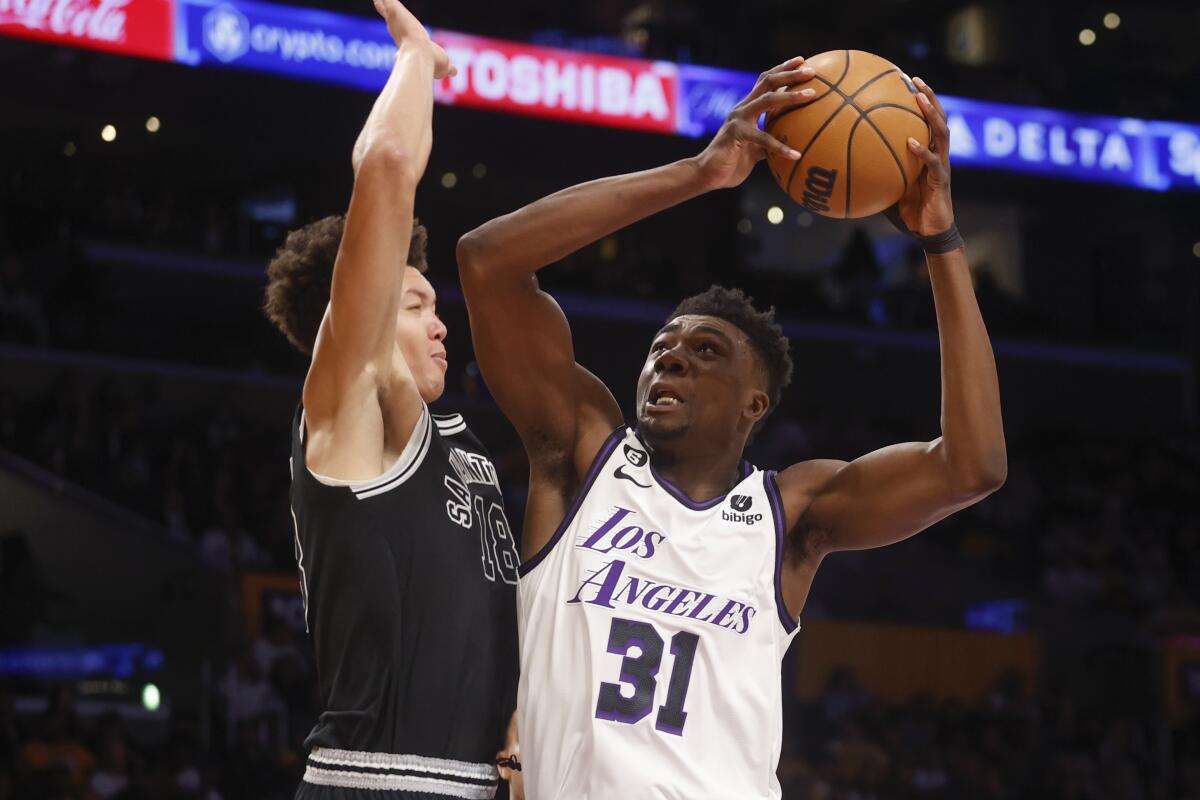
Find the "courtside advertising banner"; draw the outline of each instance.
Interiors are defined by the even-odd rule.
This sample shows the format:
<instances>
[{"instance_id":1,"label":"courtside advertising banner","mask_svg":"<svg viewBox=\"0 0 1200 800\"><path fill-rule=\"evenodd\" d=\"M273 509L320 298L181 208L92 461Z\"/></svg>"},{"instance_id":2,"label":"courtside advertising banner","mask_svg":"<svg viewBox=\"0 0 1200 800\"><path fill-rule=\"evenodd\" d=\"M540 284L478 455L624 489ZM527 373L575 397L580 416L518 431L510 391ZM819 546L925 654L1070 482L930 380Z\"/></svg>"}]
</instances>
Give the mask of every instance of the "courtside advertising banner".
<instances>
[{"instance_id":1,"label":"courtside advertising banner","mask_svg":"<svg viewBox=\"0 0 1200 800\"><path fill-rule=\"evenodd\" d=\"M159 60L172 60L174 56L174 3L169 0L0 0L0 34L70 46Z\"/></svg>"},{"instance_id":2,"label":"courtside advertising banner","mask_svg":"<svg viewBox=\"0 0 1200 800\"><path fill-rule=\"evenodd\" d=\"M176 55L178 60L191 65L224 66L259 71L301 79L338 84L368 91L379 91L387 80L397 50L383 20L254 2L201 2L181 2L179 15L181 38Z\"/></svg>"},{"instance_id":3,"label":"courtside advertising banner","mask_svg":"<svg viewBox=\"0 0 1200 800\"><path fill-rule=\"evenodd\" d=\"M678 68L675 64L593 54L527 45L440 30L434 30L434 39L444 47L459 73L441 82L435 97L442 103L533 115L541 117L673 134L677 129Z\"/></svg>"},{"instance_id":4,"label":"courtside advertising banner","mask_svg":"<svg viewBox=\"0 0 1200 800\"><path fill-rule=\"evenodd\" d=\"M385 84L397 51L383 20L246 0L0 0L0 34L190 65L244 69L375 92ZM438 103L596 125L699 137L715 133L732 107L754 86L756 75L738 71L548 48L435 29L431 32L459 68L457 76L440 81L434 92ZM1200 125L1093 115L943 96L951 130L952 154L957 165L1163 191L1200 189Z\"/></svg>"}]
</instances>

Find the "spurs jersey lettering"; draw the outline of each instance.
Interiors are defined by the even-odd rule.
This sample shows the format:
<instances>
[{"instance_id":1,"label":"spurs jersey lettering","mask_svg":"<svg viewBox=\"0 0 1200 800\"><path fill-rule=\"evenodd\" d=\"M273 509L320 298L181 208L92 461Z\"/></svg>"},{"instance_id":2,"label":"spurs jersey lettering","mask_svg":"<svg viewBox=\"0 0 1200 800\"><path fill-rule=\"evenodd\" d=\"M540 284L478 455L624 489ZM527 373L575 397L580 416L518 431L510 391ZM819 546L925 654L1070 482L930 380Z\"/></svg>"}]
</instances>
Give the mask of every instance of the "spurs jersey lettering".
<instances>
[{"instance_id":1,"label":"spurs jersey lettering","mask_svg":"<svg viewBox=\"0 0 1200 800\"><path fill-rule=\"evenodd\" d=\"M401 456L387 473L370 481L339 481L315 474L306 466L304 410L298 408L293 424L291 501L296 527L296 551L307 622L313 641L324 709L306 744L314 749L305 779L308 783L432 792L453 797L492 797L497 781L493 762L512 712L516 685L515 594L518 559L493 461L459 415L435 415L424 409Z\"/></svg>"},{"instance_id":2,"label":"spurs jersey lettering","mask_svg":"<svg viewBox=\"0 0 1200 800\"><path fill-rule=\"evenodd\" d=\"M727 496L696 504L652 469L646 449L633 430L624 427L610 436L596 458L573 505L545 549L521 567L517 593L522 668L518 704L526 792L530 800L638 798L739 799L781 797L776 771L782 740L780 663L798 628L782 601L779 579L783 541L783 517L774 475L743 463L740 481Z\"/></svg>"}]
</instances>

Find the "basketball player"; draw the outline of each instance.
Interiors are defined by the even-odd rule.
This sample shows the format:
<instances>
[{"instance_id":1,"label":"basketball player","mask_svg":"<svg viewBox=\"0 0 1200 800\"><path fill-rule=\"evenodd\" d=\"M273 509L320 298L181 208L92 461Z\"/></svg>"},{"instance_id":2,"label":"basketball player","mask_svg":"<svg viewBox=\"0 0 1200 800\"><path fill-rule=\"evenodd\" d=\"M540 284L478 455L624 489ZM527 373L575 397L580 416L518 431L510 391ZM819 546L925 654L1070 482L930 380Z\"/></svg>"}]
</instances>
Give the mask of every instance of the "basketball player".
<instances>
[{"instance_id":1,"label":"basketball player","mask_svg":"<svg viewBox=\"0 0 1200 800\"><path fill-rule=\"evenodd\" d=\"M932 129L933 150L909 142L924 164L921 178L896 209L906 226L926 247L942 341L942 436L933 441L891 445L850 462L817 460L794 464L776 475L741 460L746 442L778 404L792 371L787 342L770 312L758 313L742 293L716 287L683 301L652 340L636 389L636 427L627 427L609 389L575 361L568 322L553 299L537 287L536 271L628 224L706 191L739 185L768 150L799 158L756 126L758 116L812 96L797 86L813 74L798 57L765 73L700 155L652 170L593 181L560 192L470 232L459 243L459 262L478 357L490 388L523 439L532 467L518 600L522 669L518 705L526 791L531 800L634 798L779 798L775 772L782 739L780 661L795 633L814 574L827 553L892 544L985 497L1005 481L1006 464L995 365L951 207L947 120L931 89L918 80L921 107Z\"/></svg>"},{"instance_id":2,"label":"basketball player","mask_svg":"<svg viewBox=\"0 0 1200 800\"><path fill-rule=\"evenodd\" d=\"M426 232L413 217L414 194L430 154L433 81L453 72L445 54L398 0L375 0L399 49L393 69L354 146L355 183L347 216L323 219L291 234L270 265L265 313L311 361L292 429L292 506L306 622L313 637L324 710L306 743L311 750L297 798L492 798L498 786L497 757L508 757L516 744L504 738L515 708L517 666L515 604L518 557L505 517L495 467L460 415L432 415L427 405L442 395L447 367L446 330L436 312L434 291L424 276Z\"/></svg>"}]
</instances>

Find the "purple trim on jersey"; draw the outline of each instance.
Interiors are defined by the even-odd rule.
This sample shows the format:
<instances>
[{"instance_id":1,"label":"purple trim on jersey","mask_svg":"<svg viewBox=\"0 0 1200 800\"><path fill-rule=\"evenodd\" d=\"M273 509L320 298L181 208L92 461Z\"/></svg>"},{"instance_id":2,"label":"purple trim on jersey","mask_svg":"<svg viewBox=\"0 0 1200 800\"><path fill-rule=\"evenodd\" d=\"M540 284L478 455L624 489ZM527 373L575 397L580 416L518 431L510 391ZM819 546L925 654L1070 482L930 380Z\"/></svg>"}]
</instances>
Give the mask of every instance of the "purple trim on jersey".
<instances>
[{"instance_id":1,"label":"purple trim on jersey","mask_svg":"<svg viewBox=\"0 0 1200 800\"><path fill-rule=\"evenodd\" d=\"M578 512L601 468L611 454L619 441L623 440L625 428L622 426L611 433L595 457L574 501L560 524L546 544L533 556L518 567L518 576L522 578L538 565L552 550L564 534Z\"/></svg>"},{"instance_id":2,"label":"purple trim on jersey","mask_svg":"<svg viewBox=\"0 0 1200 800\"><path fill-rule=\"evenodd\" d=\"M741 479L744 480L751 475L753 468L751 464L747 460L743 459L741 463Z\"/></svg>"},{"instance_id":3,"label":"purple trim on jersey","mask_svg":"<svg viewBox=\"0 0 1200 800\"><path fill-rule=\"evenodd\" d=\"M782 569L786 548L785 514L776 479L776 471L770 470L764 472L764 484L769 502L774 516L777 542L776 559L774 580L777 610L779 618L787 634L793 633L799 626L799 622L791 617L786 605L782 590Z\"/></svg>"},{"instance_id":4,"label":"purple trim on jersey","mask_svg":"<svg viewBox=\"0 0 1200 800\"><path fill-rule=\"evenodd\" d=\"M727 493L703 502L693 501L684 491L662 476L655 469L651 459L649 465L651 474L660 485L664 489L677 500L691 510L706 510L714 507L724 501L728 495ZM635 430L635 436L649 454L649 449L641 438L639 433Z\"/></svg>"}]
</instances>

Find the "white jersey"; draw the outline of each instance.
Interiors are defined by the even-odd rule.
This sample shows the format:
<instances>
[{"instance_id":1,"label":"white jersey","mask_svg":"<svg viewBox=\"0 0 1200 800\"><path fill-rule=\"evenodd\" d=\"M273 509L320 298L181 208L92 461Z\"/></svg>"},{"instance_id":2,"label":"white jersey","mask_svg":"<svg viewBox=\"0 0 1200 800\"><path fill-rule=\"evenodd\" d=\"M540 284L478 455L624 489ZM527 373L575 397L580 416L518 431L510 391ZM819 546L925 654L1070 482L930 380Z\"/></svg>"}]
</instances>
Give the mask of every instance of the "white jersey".
<instances>
[{"instance_id":1,"label":"white jersey","mask_svg":"<svg viewBox=\"0 0 1200 800\"><path fill-rule=\"evenodd\" d=\"M684 799L744 800L781 797L776 771L782 740L781 661L798 627L782 600L779 577L783 544L783 513L774 477L743 462L740 482L728 495L697 504L656 473L636 432L624 427L610 436L594 462L571 509L545 548L521 567L517 593L521 659L518 711L525 789L530 800Z\"/></svg>"}]
</instances>

